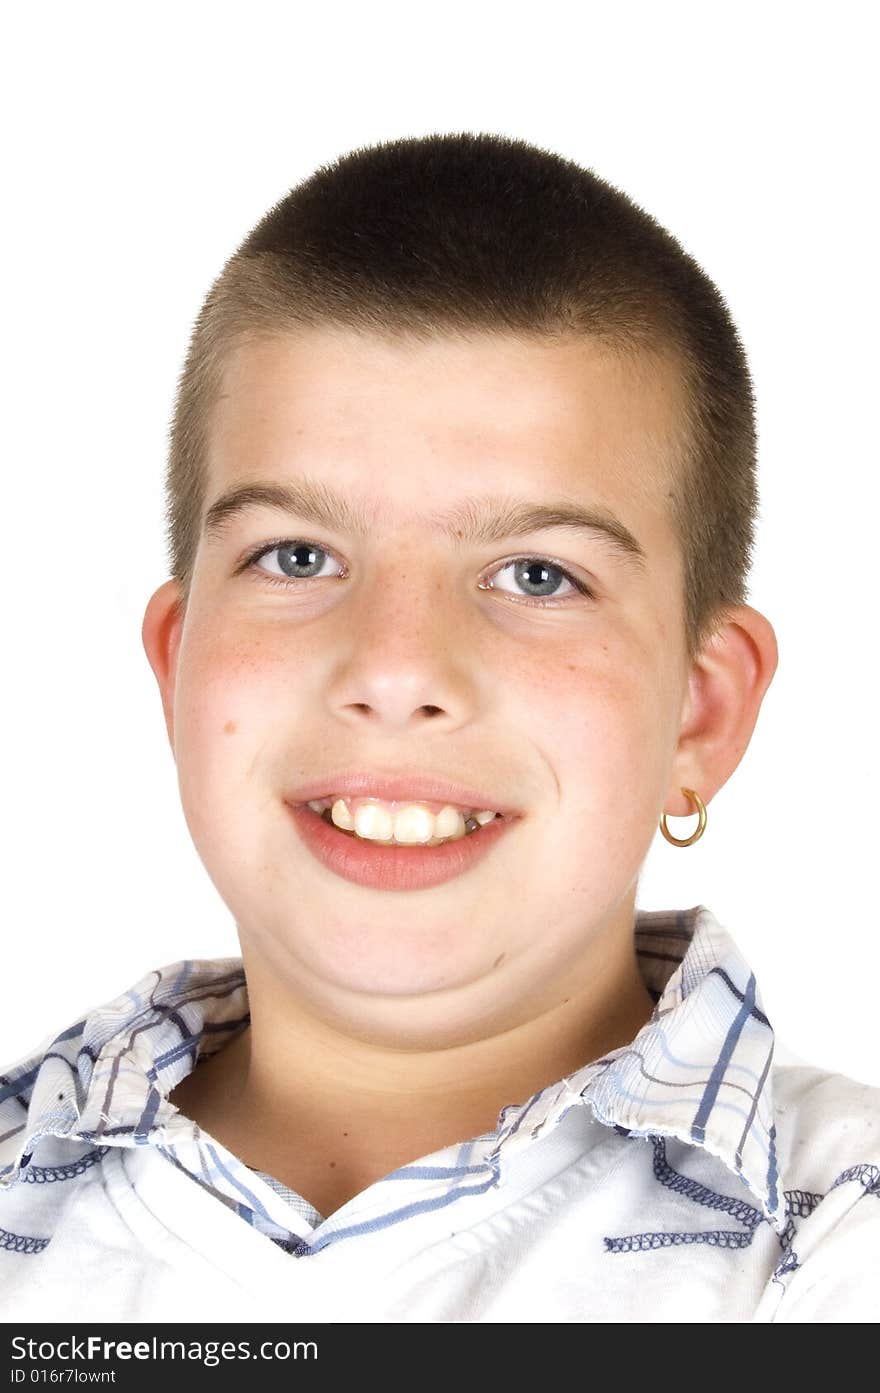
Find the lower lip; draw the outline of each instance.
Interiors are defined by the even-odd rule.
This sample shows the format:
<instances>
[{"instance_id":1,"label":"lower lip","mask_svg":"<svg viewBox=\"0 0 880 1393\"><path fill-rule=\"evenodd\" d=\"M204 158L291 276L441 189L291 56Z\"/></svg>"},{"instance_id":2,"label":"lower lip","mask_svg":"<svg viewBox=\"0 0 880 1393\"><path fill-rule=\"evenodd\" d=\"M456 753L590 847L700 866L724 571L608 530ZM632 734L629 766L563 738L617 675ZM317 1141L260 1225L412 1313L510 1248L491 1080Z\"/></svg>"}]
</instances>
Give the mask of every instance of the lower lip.
<instances>
[{"instance_id":1,"label":"lower lip","mask_svg":"<svg viewBox=\"0 0 880 1393\"><path fill-rule=\"evenodd\" d=\"M498 843L516 819L497 817L478 831L435 847L401 847L385 845L346 835L327 823L309 805L288 805L301 839L318 860L332 872L353 883L382 890L417 890L441 884L476 866Z\"/></svg>"}]
</instances>

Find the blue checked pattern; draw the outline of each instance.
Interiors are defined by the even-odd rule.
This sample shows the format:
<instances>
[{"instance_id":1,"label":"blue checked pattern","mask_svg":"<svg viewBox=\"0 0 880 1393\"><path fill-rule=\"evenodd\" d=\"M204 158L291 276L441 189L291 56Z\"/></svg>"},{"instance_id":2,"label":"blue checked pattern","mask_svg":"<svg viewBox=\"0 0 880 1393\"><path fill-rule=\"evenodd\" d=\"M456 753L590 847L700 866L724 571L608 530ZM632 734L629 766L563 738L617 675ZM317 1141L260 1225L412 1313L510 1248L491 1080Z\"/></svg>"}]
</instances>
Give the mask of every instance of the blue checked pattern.
<instances>
[{"instance_id":1,"label":"blue checked pattern","mask_svg":"<svg viewBox=\"0 0 880 1393\"><path fill-rule=\"evenodd\" d=\"M68 1027L47 1046L0 1075L0 1190L18 1183L58 1183L101 1161L110 1147L153 1146L245 1220L295 1256L307 1256L331 1244L404 1221L415 1213L451 1204L459 1195L497 1188L512 1157L550 1132L571 1107L588 1105L597 1119L623 1135L655 1138L657 1179L678 1189L682 1180L666 1166L662 1138L674 1138L713 1153L742 1184L744 1199L725 1202L748 1233L764 1217L781 1237L786 1231L786 1202L778 1169L771 1078L774 1038L753 974L730 937L707 908L701 905L682 911L638 911L634 927L638 964L655 1005L652 1016L632 1041L500 1113L495 1131L434 1154L427 1164L406 1165L377 1181L369 1220L351 1224L342 1213L319 1224L312 1206L276 1182L255 1186L255 1172L167 1102L167 1096L201 1058L223 1048L250 1020L242 959L186 960L151 972L128 991ZM37 1165L37 1153L49 1138L66 1140L71 1155L60 1165ZM606 1240L612 1245L649 1244L652 1234ZM747 1241L734 1232L727 1243ZM10 1245L24 1240L9 1233Z\"/></svg>"}]
</instances>

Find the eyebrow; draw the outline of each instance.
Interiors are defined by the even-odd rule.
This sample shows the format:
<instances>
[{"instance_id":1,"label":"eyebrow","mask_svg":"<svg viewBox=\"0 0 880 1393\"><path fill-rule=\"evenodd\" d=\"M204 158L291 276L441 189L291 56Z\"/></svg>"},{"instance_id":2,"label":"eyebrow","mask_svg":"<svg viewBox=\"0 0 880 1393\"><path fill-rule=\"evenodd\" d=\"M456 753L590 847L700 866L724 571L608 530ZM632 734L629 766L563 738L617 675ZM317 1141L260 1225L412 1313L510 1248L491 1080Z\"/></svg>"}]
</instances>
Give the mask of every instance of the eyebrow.
<instances>
[{"instance_id":1,"label":"eyebrow","mask_svg":"<svg viewBox=\"0 0 880 1393\"><path fill-rule=\"evenodd\" d=\"M455 538L457 542L479 545L492 543L546 529L559 528L601 537L619 557L643 572L646 568L647 555L635 536L614 514L603 508L585 506L567 501L532 501L484 495L467 499L445 513L427 515L425 520L434 531ZM378 508L371 513L322 481L302 479L288 482L255 481L234 485L217 497L204 514L203 533L207 539L220 537L234 518L257 508L269 508L335 531L347 531L363 537L376 533Z\"/></svg>"}]
</instances>

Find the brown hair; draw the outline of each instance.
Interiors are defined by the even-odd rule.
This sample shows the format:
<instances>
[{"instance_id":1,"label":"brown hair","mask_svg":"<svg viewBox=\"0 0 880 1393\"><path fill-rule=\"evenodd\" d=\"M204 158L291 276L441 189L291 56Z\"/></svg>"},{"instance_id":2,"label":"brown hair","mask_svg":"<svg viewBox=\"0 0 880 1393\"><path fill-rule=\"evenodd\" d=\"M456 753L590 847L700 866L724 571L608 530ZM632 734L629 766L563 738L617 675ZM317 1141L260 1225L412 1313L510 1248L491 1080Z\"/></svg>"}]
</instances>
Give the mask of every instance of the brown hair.
<instances>
[{"instance_id":1,"label":"brown hair","mask_svg":"<svg viewBox=\"0 0 880 1393\"><path fill-rule=\"evenodd\" d=\"M443 133L358 148L315 171L272 207L233 253L212 285L195 322L177 386L166 478L167 532L171 571L187 602L205 502L209 429L226 362L233 348L252 337L323 325L424 340L441 333L508 332L538 339L591 335L622 354L672 355L682 374L684 419L671 481L670 512L683 555L685 634L689 659L695 656L730 607L745 601L757 509L755 404L746 356L725 301L711 280L671 234L630 198L576 163L520 140L483 133Z\"/></svg>"}]
</instances>

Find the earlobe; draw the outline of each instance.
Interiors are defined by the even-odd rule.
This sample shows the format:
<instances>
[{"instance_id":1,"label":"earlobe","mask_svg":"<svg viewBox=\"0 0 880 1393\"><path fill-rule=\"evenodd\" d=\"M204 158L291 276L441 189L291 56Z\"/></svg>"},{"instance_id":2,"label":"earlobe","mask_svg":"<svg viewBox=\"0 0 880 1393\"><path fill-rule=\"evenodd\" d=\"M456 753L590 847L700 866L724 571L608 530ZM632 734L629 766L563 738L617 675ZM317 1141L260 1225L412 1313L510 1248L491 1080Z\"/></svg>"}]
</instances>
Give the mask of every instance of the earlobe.
<instances>
[{"instance_id":1,"label":"earlobe","mask_svg":"<svg viewBox=\"0 0 880 1393\"><path fill-rule=\"evenodd\" d=\"M177 662L185 615L180 584L173 579L166 582L154 592L147 604L142 626L142 640L147 657L159 687L168 737L173 751L174 747L173 717Z\"/></svg>"}]
</instances>

